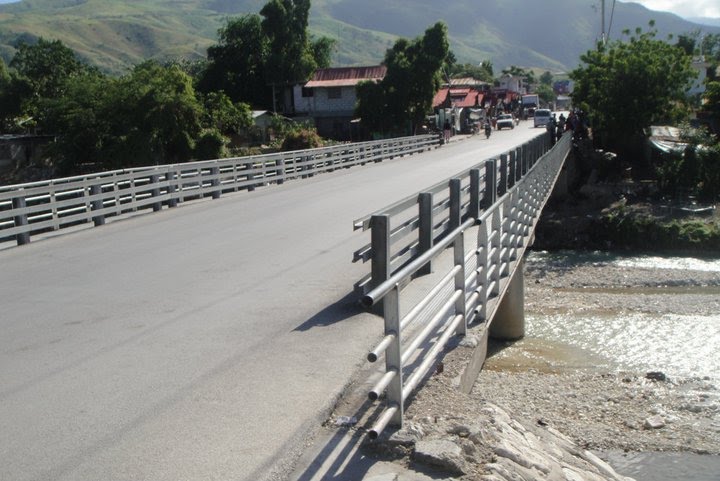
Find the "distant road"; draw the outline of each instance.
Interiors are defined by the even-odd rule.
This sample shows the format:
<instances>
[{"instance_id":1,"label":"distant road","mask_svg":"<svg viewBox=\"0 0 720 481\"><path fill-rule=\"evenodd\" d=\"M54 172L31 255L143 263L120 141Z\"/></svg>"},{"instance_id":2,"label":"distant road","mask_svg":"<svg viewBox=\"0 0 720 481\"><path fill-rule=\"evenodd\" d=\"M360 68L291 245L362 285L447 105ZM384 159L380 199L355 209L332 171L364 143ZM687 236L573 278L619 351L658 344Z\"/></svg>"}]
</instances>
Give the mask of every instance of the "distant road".
<instances>
[{"instance_id":1,"label":"distant road","mask_svg":"<svg viewBox=\"0 0 720 481\"><path fill-rule=\"evenodd\" d=\"M241 480L281 479L306 439L311 436L381 333L381 319L357 310L351 287L370 267L351 263L352 252L367 242L367 237L352 231L353 220L420 190L543 132L525 121L513 130L495 131L489 140L477 136L419 155L336 172L145 215L0 251L0 481Z\"/></svg>"}]
</instances>

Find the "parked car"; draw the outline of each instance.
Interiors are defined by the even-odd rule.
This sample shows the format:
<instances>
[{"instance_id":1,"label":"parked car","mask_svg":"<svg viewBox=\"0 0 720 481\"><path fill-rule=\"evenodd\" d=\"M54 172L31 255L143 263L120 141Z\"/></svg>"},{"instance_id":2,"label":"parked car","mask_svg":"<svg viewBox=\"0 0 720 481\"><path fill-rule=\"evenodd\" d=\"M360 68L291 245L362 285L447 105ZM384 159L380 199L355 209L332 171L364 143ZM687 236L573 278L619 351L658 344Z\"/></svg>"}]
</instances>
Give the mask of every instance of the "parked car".
<instances>
[{"instance_id":1,"label":"parked car","mask_svg":"<svg viewBox=\"0 0 720 481\"><path fill-rule=\"evenodd\" d=\"M497 117L496 128L499 130L506 127L513 129L515 124L512 114L501 114Z\"/></svg>"},{"instance_id":2,"label":"parked car","mask_svg":"<svg viewBox=\"0 0 720 481\"><path fill-rule=\"evenodd\" d=\"M551 110L547 109L536 109L534 116L534 127L544 126L551 121Z\"/></svg>"}]
</instances>

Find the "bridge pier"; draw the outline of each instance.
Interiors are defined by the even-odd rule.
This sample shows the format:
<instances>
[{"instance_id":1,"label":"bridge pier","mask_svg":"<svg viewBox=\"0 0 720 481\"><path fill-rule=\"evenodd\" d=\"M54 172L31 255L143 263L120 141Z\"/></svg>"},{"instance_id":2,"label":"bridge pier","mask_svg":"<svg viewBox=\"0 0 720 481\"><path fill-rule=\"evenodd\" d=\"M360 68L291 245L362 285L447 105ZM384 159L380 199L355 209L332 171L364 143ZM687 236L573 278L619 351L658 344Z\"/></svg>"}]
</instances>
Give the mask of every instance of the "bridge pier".
<instances>
[{"instance_id":1,"label":"bridge pier","mask_svg":"<svg viewBox=\"0 0 720 481\"><path fill-rule=\"evenodd\" d=\"M499 305L493 320L490 326L490 337L502 340L516 340L524 337L525 331L524 308L524 261L522 258L516 267L515 271L510 281L505 294Z\"/></svg>"}]
</instances>

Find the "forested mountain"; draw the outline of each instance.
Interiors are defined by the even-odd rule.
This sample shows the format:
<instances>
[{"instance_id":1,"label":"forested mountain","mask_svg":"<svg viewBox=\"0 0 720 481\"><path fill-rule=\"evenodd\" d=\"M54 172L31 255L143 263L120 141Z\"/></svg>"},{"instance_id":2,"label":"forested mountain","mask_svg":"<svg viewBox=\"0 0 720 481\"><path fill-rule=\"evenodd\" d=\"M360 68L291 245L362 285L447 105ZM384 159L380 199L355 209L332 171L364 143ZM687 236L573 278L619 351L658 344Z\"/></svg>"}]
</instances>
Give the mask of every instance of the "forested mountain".
<instances>
[{"instance_id":1,"label":"forested mountain","mask_svg":"<svg viewBox=\"0 0 720 481\"><path fill-rule=\"evenodd\" d=\"M398 36L413 38L422 34L427 27L441 19L448 24L451 48L460 63L476 63L484 60L491 60L497 71L510 65L559 71L575 68L581 53L592 48L600 33L600 14L597 0L365 0L312 0L310 30L312 34L338 39L332 64L339 66L378 63ZM137 0L130 2L111 0L23 0L17 3L0 5L0 55L7 61L13 56L17 43L40 37L60 40L89 62L108 72L120 73L145 59L198 58L205 56L206 48L217 40L217 29L231 16L259 12L267 0ZM608 10L606 27L614 39L626 28L646 27L652 18L661 35L689 33L701 27L671 14L650 11L639 5L616 2L611 24ZM702 26L703 31L720 33L719 27Z\"/></svg>"}]
</instances>

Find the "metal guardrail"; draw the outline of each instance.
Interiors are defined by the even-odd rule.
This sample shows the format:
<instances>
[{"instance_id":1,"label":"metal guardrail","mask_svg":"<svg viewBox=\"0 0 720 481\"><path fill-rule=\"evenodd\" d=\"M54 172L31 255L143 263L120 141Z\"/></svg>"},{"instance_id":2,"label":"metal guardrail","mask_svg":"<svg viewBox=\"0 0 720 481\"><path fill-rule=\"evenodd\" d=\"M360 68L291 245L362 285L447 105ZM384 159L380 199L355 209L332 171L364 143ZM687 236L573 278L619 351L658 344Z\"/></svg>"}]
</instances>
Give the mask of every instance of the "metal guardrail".
<instances>
[{"instance_id":1,"label":"metal guardrail","mask_svg":"<svg viewBox=\"0 0 720 481\"><path fill-rule=\"evenodd\" d=\"M484 163L485 177L479 177L480 167L471 170L471 189L467 192L461 187L463 174L448 181L450 188L447 228L435 243L383 279L361 298L361 304L368 308L382 303L385 337L368 355L368 360L373 363L385 354L385 372L368 394L371 400L377 400L385 393L384 409L369 432L370 438L376 438L390 423L401 427L405 403L414 390L427 375L452 336L465 333L472 322L485 322L488 328L519 262L522 258L570 149L571 138L566 134L550 151L546 136L539 138L543 155L528 164L524 156L516 157L514 171L505 162L492 159ZM439 280L429 288L423 297L401 311L402 289L421 273L449 247L453 248L452 262L441 271L434 273ZM369 222L373 240L381 240L380 245L389 247L392 230L390 223L392 207L382 213L372 215ZM386 251L378 256L390 272L391 257ZM476 243L468 243L467 232L478 230ZM412 302L411 296L404 296L404 302ZM374 234L375 228L382 232L382 236Z\"/></svg>"},{"instance_id":2,"label":"metal guardrail","mask_svg":"<svg viewBox=\"0 0 720 481\"><path fill-rule=\"evenodd\" d=\"M388 278L410 261L429 249L439 239L458 226L457 214L452 212L453 196L460 196L459 211L461 220L470 216L478 218L480 209L489 207L486 184L497 182L499 196L503 194L518 181L549 148L548 136L543 133L506 153L465 170L424 190L353 222L354 230L371 230L371 242L353 253L353 262L371 262L371 272L356 283L355 291L362 295ZM389 216L392 229L385 233L379 217L384 215ZM418 273L428 273L432 268L431 262Z\"/></svg>"},{"instance_id":3,"label":"metal guardrail","mask_svg":"<svg viewBox=\"0 0 720 481\"><path fill-rule=\"evenodd\" d=\"M224 193L245 190L251 191L260 186L313 176L322 173L372 162L378 162L397 156L421 152L440 145L440 138L434 134L341 145L331 147L262 155L122 170L23 184L0 186L0 244L15 241L19 245L28 243L33 235L91 222L96 226L103 225L108 218L150 209L157 212L164 206L175 207L180 203L207 197L215 199Z\"/></svg>"}]
</instances>

